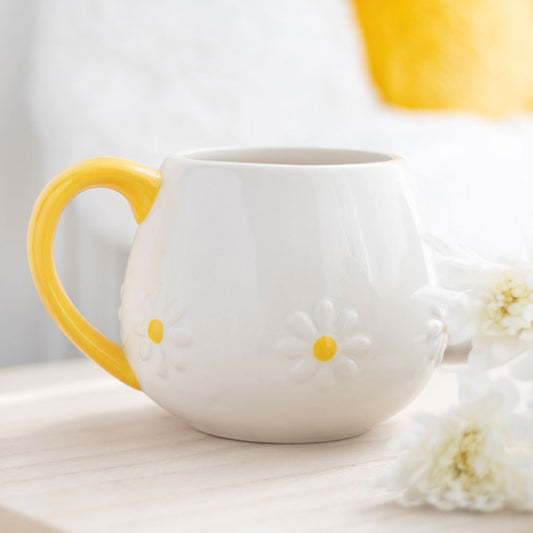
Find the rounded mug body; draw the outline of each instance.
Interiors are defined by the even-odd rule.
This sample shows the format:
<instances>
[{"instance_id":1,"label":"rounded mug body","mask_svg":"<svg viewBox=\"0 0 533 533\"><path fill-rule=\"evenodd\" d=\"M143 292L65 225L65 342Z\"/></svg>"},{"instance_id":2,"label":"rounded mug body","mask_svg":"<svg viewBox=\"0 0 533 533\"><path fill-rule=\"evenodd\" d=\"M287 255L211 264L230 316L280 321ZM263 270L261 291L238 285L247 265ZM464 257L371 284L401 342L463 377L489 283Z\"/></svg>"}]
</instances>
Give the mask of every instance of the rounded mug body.
<instances>
[{"instance_id":1,"label":"rounded mug body","mask_svg":"<svg viewBox=\"0 0 533 533\"><path fill-rule=\"evenodd\" d=\"M403 161L393 156L345 150L311 149L221 149L170 157L162 166L161 189L149 213L138 229L129 260L122 294L121 331L125 353L142 388L153 400L201 431L225 437L264 442L313 442L358 435L403 407L426 382L442 356L446 337L440 315L415 295L429 280L417 227L406 191Z\"/></svg>"}]
</instances>

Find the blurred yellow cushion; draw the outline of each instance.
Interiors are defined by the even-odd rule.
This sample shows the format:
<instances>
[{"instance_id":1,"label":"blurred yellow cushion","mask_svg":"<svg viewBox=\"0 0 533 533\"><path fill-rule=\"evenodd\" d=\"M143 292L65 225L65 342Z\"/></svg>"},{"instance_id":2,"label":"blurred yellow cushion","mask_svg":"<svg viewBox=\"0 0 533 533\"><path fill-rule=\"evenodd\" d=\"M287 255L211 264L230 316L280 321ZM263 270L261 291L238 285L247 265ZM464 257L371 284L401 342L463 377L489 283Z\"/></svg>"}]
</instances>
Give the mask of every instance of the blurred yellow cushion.
<instances>
[{"instance_id":1,"label":"blurred yellow cushion","mask_svg":"<svg viewBox=\"0 0 533 533\"><path fill-rule=\"evenodd\" d=\"M371 72L385 100L391 103L410 108L467 110L492 115L499 115L533 108L533 0L355 0L361 26L366 43Z\"/></svg>"}]
</instances>

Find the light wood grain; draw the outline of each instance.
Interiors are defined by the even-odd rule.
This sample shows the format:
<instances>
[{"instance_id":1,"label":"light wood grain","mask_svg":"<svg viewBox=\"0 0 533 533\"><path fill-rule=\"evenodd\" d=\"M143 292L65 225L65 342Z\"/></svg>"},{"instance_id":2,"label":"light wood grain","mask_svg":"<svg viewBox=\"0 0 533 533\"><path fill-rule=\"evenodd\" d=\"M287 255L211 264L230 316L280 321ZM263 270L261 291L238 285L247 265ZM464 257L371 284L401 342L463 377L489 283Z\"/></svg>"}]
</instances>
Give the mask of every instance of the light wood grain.
<instances>
[{"instance_id":1,"label":"light wood grain","mask_svg":"<svg viewBox=\"0 0 533 533\"><path fill-rule=\"evenodd\" d=\"M405 509L396 505L391 495L370 486L369 481L385 471L394 457L385 444L401 431L413 409L443 409L454 398L454 379L441 369L413 406L359 438L313 445L267 445L226 440L198 433L158 407L142 394L119 383L88 361L80 360L1 371L0 376L0 408L2 415L0 502L10 512L0 508L0 531L36 531L45 526L71 532L199 532L203 531L282 532L448 532L453 531L523 533L533 532L532 515L503 513L488 515L465 513L441 513L428 509ZM5 529L7 512L30 518L29 524L37 529Z\"/></svg>"}]
</instances>

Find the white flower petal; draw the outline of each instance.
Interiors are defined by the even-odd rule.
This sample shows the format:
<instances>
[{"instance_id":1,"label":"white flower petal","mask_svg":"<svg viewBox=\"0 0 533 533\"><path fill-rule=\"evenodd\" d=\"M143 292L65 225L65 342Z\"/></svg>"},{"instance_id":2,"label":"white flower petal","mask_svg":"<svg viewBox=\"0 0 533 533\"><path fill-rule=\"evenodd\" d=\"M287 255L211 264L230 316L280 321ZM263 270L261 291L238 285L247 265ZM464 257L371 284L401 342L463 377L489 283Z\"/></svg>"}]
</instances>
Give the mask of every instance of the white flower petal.
<instances>
[{"instance_id":1,"label":"white flower petal","mask_svg":"<svg viewBox=\"0 0 533 533\"><path fill-rule=\"evenodd\" d=\"M143 304L144 312L144 316L149 322L153 317L154 319L154 306L151 299L147 297L144 301Z\"/></svg>"},{"instance_id":2,"label":"white flower petal","mask_svg":"<svg viewBox=\"0 0 533 533\"><path fill-rule=\"evenodd\" d=\"M302 312L295 312L290 315L287 320L287 327L290 332L296 336L306 340L314 340L317 334L316 328L312 321L308 315Z\"/></svg>"},{"instance_id":3,"label":"white flower petal","mask_svg":"<svg viewBox=\"0 0 533 533\"><path fill-rule=\"evenodd\" d=\"M352 337L357 334L357 328L359 316L354 310L348 310L343 312L339 318L339 323L338 328L341 334L345 338Z\"/></svg>"},{"instance_id":4,"label":"white flower petal","mask_svg":"<svg viewBox=\"0 0 533 533\"><path fill-rule=\"evenodd\" d=\"M476 348L472 348L468 356L468 366L466 370L475 374L480 374L485 373L488 367L489 359L484 351L480 350Z\"/></svg>"},{"instance_id":5,"label":"white flower petal","mask_svg":"<svg viewBox=\"0 0 533 533\"><path fill-rule=\"evenodd\" d=\"M472 319L466 315L462 316L458 316L448 312L446 320L446 324L448 328L449 344L452 346L458 346L465 343L470 342L477 329L476 325Z\"/></svg>"},{"instance_id":6,"label":"white flower petal","mask_svg":"<svg viewBox=\"0 0 533 533\"><path fill-rule=\"evenodd\" d=\"M509 367L510 374L514 377L520 380L527 381L533 381L533 350L529 350L524 352L517 357L512 362Z\"/></svg>"},{"instance_id":7,"label":"white flower petal","mask_svg":"<svg viewBox=\"0 0 533 533\"><path fill-rule=\"evenodd\" d=\"M296 381L302 381L306 380L310 378L314 375L317 370L318 365L318 361L311 357L305 357L296 363L292 365L289 373L290 377Z\"/></svg>"},{"instance_id":8,"label":"white flower petal","mask_svg":"<svg viewBox=\"0 0 533 533\"><path fill-rule=\"evenodd\" d=\"M359 371L359 367L357 363L353 360L345 356L336 356L333 360L335 375L343 379L349 379L353 378L357 375Z\"/></svg>"},{"instance_id":9,"label":"white flower petal","mask_svg":"<svg viewBox=\"0 0 533 533\"><path fill-rule=\"evenodd\" d=\"M322 299L317 303L314 313L314 318L316 326L321 334L333 333L333 329L334 313L334 308L333 304L330 300L326 299Z\"/></svg>"},{"instance_id":10,"label":"white flower petal","mask_svg":"<svg viewBox=\"0 0 533 533\"><path fill-rule=\"evenodd\" d=\"M478 332L472 339L472 351L476 353L476 357L484 358L486 367L491 368L499 366L509 361L518 355L522 350L519 340L504 335L496 336L488 335Z\"/></svg>"},{"instance_id":11,"label":"white flower petal","mask_svg":"<svg viewBox=\"0 0 533 533\"><path fill-rule=\"evenodd\" d=\"M166 322L168 325L172 326L176 324L180 321L184 314L184 309L181 305L176 302L173 302L168 309L167 317Z\"/></svg>"},{"instance_id":12,"label":"white flower petal","mask_svg":"<svg viewBox=\"0 0 533 533\"><path fill-rule=\"evenodd\" d=\"M525 343L533 343L533 328L528 328L520 333L519 338L519 339Z\"/></svg>"},{"instance_id":13,"label":"white flower petal","mask_svg":"<svg viewBox=\"0 0 533 533\"><path fill-rule=\"evenodd\" d=\"M189 330L181 328L180 329L172 328L168 334L168 339L173 346L181 347L185 347L191 344L192 340L192 336Z\"/></svg>"},{"instance_id":14,"label":"white flower petal","mask_svg":"<svg viewBox=\"0 0 533 533\"><path fill-rule=\"evenodd\" d=\"M395 451L404 451L385 483L390 489L403 491L403 500L411 504L421 505L427 503L441 509L469 509L487 511L503 508L520 509L530 509L533 501L533 481L530 466L533 461L533 452L528 442L529 434L522 430L531 418L530 414L522 414L518 411L519 395L516 385L509 379L490 380L487 374L471 370L460 377L460 391L467 391L467 395L460 398L460 402L443 414L417 417L412 428L398 439L402 444Z\"/></svg>"},{"instance_id":15,"label":"white flower petal","mask_svg":"<svg viewBox=\"0 0 533 533\"><path fill-rule=\"evenodd\" d=\"M514 339L509 337L498 339L491 343L490 351L491 353L493 365L501 365L517 356L520 352L520 345L518 339Z\"/></svg>"},{"instance_id":16,"label":"white flower petal","mask_svg":"<svg viewBox=\"0 0 533 533\"><path fill-rule=\"evenodd\" d=\"M287 338L280 341L278 345L278 351L285 356L290 357L302 357L308 354L312 354L312 348L308 343L297 338Z\"/></svg>"},{"instance_id":17,"label":"white flower petal","mask_svg":"<svg viewBox=\"0 0 533 533\"><path fill-rule=\"evenodd\" d=\"M341 348L343 352L351 356L360 356L366 354L369 350L371 346L371 342L369 338L362 335L357 336L346 339L343 344Z\"/></svg>"},{"instance_id":18,"label":"white flower petal","mask_svg":"<svg viewBox=\"0 0 533 533\"><path fill-rule=\"evenodd\" d=\"M151 357L152 353L152 348L155 346L149 338L146 338L141 341L140 352L140 356L143 361L147 361Z\"/></svg>"},{"instance_id":19,"label":"white flower petal","mask_svg":"<svg viewBox=\"0 0 533 533\"><path fill-rule=\"evenodd\" d=\"M317 382L318 387L322 389L327 389L331 388L334 384L333 365L327 362L322 362L319 366L316 372L315 378Z\"/></svg>"},{"instance_id":20,"label":"white flower petal","mask_svg":"<svg viewBox=\"0 0 533 533\"><path fill-rule=\"evenodd\" d=\"M168 306L168 296L166 292L162 286L157 292L157 296L155 299L155 311L158 315L162 316L165 312Z\"/></svg>"},{"instance_id":21,"label":"white flower petal","mask_svg":"<svg viewBox=\"0 0 533 533\"><path fill-rule=\"evenodd\" d=\"M156 371L159 376L164 377L167 373L167 368L166 359L164 354L160 346L155 345L153 350L154 352L155 365Z\"/></svg>"},{"instance_id":22,"label":"white flower petal","mask_svg":"<svg viewBox=\"0 0 533 533\"><path fill-rule=\"evenodd\" d=\"M138 335L143 336L147 335L148 323L148 322L141 317L136 317L133 328L134 332Z\"/></svg>"},{"instance_id":23,"label":"white flower petal","mask_svg":"<svg viewBox=\"0 0 533 533\"><path fill-rule=\"evenodd\" d=\"M187 352L178 348L172 347L168 345L164 345L162 348L163 354L172 365L174 368L181 369L185 368L188 359Z\"/></svg>"}]
</instances>

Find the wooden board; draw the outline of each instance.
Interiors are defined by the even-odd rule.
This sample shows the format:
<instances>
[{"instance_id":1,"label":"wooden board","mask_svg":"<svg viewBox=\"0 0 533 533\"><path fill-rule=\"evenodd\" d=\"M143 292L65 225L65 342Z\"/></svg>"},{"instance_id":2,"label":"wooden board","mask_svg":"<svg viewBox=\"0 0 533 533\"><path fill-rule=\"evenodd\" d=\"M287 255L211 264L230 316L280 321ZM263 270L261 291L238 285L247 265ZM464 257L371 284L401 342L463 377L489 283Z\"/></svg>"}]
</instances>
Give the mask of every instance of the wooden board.
<instances>
[{"instance_id":1,"label":"wooden board","mask_svg":"<svg viewBox=\"0 0 533 533\"><path fill-rule=\"evenodd\" d=\"M419 408L440 410L454 399L454 378L441 369L413 406L359 438L314 445L267 445L226 440L198 433L154 404L148 398L114 380L90 361L79 360L2 370L0 374L0 411L3 425L0 440L0 531L131 532L328 532L478 532L532 533L533 515L504 513L485 515L464 512L442 513L429 509L405 509L395 504L392 495L370 486L369 480L384 472L394 458L386 443L405 427L410 412Z\"/></svg>"}]
</instances>

